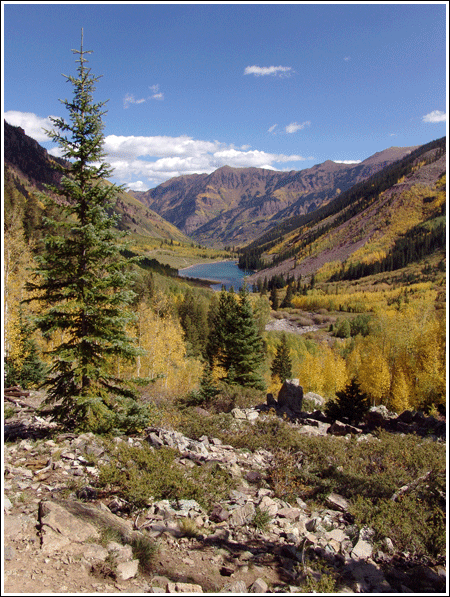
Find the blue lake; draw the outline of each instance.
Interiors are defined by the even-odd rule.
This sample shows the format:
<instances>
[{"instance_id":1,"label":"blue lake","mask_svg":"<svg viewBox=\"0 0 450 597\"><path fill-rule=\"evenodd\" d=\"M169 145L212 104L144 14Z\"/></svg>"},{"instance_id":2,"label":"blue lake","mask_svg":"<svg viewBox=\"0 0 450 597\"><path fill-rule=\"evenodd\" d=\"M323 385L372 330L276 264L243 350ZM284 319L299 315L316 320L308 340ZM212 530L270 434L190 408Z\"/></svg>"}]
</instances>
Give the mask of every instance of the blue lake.
<instances>
[{"instance_id":1,"label":"blue lake","mask_svg":"<svg viewBox=\"0 0 450 597\"><path fill-rule=\"evenodd\" d=\"M212 263L195 265L181 270L179 270L179 276L184 277L196 278L218 283L210 286L215 290L220 290L224 285L228 291L232 285L237 292L243 285L245 277L255 272L251 271L245 271L238 268L237 261L225 261Z\"/></svg>"}]
</instances>

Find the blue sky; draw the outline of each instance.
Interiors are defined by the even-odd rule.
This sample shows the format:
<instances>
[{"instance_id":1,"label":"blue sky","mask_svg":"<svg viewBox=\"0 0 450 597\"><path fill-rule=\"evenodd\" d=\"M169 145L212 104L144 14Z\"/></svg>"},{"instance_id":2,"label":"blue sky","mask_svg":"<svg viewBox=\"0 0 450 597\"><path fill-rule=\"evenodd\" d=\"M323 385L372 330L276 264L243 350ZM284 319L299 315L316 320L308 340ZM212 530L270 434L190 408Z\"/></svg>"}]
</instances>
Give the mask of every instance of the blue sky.
<instances>
[{"instance_id":1,"label":"blue sky","mask_svg":"<svg viewBox=\"0 0 450 597\"><path fill-rule=\"evenodd\" d=\"M447 130L447 3L311 3L260 4L220 3L174 4L154 3L3 3L3 107L5 121L18 126L57 156L58 148L46 139L41 127L50 127L48 116L68 116L59 99L72 98L72 87L61 74L76 74L76 64L71 49L80 47L81 27L84 31L84 49L93 51L88 62L94 75L102 75L94 98L98 101L108 100L104 131L107 160L114 169L114 181L139 191L149 189L175 176L197 172L211 172L225 164L238 167L254 166L280 170L301 170L330 159L336 161L360 161L390 146L416 146L444 136Z\"/></svg>"}]
</instances>

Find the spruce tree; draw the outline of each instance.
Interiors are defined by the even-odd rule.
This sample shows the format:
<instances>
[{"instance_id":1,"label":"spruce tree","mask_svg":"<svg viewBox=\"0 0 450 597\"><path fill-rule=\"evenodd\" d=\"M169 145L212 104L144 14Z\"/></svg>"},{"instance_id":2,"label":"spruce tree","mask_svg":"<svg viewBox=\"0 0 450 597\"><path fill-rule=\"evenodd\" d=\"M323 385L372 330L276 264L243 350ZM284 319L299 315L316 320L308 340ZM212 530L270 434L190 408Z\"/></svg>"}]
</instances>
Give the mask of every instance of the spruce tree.
<instances>
[{"instance_id":1,"label":"spruce tree","mask_svg":"<svg viewBox=\"0 0 450 597\"><path fill-rule=\"evenodd\" d=\"M213 304L209 314L210 333L208 338L207 353L209 361L211 365L217 364L224 368L227 373L226 380L230 383L261 389L265 386L259 371L263 357L263 348L262 341L248 296L248 290L242 289L238 298L233 291L222 290L217 306Z\"/></svg>"},{"instance_id":2,"label":"spruce tree","mask_svg":"<svg viewBox=\"0 0 450 597\"><path fill-rule=\"evenodd\" d=\"M287 343L287 337L284 332L281 337L281 340L277 347L276 354L272 364L271 369L272 377L278 376L279 380L283 382L287 379L292 379L292 362L290 357L289 350Z\"/></svg>"},{"instance_id":3,"label":"spruce tree","mask_svg":"<svg viewBox=\"0 0 450 597\"><path fill-rule=\"evenodd\" d=\"M242 386L251 387L261 390L265 390L265 384L261 376L260 371L261 364L263 360L263 348L262 339L259 333L250 302L247 289L245 287L240 290L237 311L235 321L235 326L236 332L233 341L230 343L229 350L233 368L234 382Z\"/></svg>"},{"instance_id":4,"label":"spruce tree","mask_svg":"<svg viewBox=\"0 0 450 597\"><path fill-rule=\"evenodd\" d=\"M290 281L287 287L285 296L282 302L281 307L282 308L288 308L292 307L293 289L293 281Z\"/></svg>"},{"instance_id":5,"label":"spruce tree","mask_svg":"<svg viewBox=\"0 0 450 597\"><path fill-rule=\"evenodd\" d=\"M365 393L361 391L360 384L353 377L343 390L336 392L336 398L327 402L325 410L326 415L331 418L336 420L338 419L351 424L358 424L363 418L370 408L370 402L368 397Z\"/></svg>"},{"instance_id":6,"label":"spruce tree","mask_svg":"<svg viewBox=\"0 0 450 597\"><path fill-rule=\"evenodd\" d=\"M212 302L208 316L208 320L210 332L208 338L206 353L211 366L216 364L222 367L228 372L233 364L230 349L231 344L238 333L236 316L238 308L238 303L233 288L227 292L224 288L220 293L218 304Z\"/></svg>"},{"instance_id":7,"label":"spruce tree","mask_svg":"<svg viewBox=\"0 0 450 597\"><path fill-rule=\"evenodd\" d=\"M277 286L273 285L271 290L270 299L272 307L274 311L278 310L279 306L279 301L276 287Z\"/></svg>"},{"instance_id":8,"label":"spruce tree","mask_svg":"<svg viewBox=\"0 0 450 597\"><path fill-rule=\"evenodd\" d=\"M53 337L52 366L45 383L47 390L47 403L53 405L53 418L67 427L104 431L120 428L128 430L146 423L146 407L138 404L135 390L114 374L120 361L133 361L139 352L125 330L133 318L129 306L134 298L129 263L121 256L122 236L116 229L117 219L111 213L120 188L105 181L112 171L104 161L102 110L106 102L95 103L92 96L98 79L87 66L86 55L92 53L83 50L83 31L80 50L71 50L79 56L76 76L64 76L73 85L73 100L59 100L68 110L70 119L52 118L54 130L47 133L61 148L64 158L70 162L68 167L56 166L64 171L60 187L48 187L57 200L46 197L49 214L52 203L60 213L57 219L46 218L48 231L35 273L34 281L28 285L44 308L36 319L36 326L48 337Z\"/></svg>"}]
</instances>

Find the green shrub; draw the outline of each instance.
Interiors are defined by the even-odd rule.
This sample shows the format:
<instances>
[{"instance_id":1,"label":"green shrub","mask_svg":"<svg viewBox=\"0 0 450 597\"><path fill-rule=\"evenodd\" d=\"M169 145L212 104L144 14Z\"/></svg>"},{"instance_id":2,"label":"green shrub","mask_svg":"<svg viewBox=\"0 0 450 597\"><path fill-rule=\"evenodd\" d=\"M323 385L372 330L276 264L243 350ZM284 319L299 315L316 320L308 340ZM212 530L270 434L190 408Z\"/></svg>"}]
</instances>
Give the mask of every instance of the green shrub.
<instances>
[{"instance_id":1,"label":"green shrub","mask_svg":"<svg viewBox=\"0 0 450 597\"><path fill-rule=\"evenodd\" d=\"M408 551L414 557L428 556L434 558L445 554L446 542L446 529L445 500L438 498L445 489L445 475L442 473L426 483L425 487L420 487L409 492L394 501L390 498L384 498L376 500L358 496L352 506L351 511L356 521L359 526L369 526L375 530L375 540L380 541L385 537L389 537L393 542L396 549L400 552Z\"/></svg>"},{"instance_id":2,"label":"green shrub","mask_svg":"<svg viewBox=\"0 0 450 597\"><path fill-rule=\"evenodd\" d=\"M229 414L224 413L207 416L199 415L195 410L189 409L185 409L181 411L177 429L186 436L192 439L198 440L201 436L206 435L209 437L215 437L223 440L227 437L226 433L230 430L233 423L233 417Z\"/></svg>"},{"instance_id":3,"label":"green shrub","mask_svg":"<svg viewBox=\"0 0 450 597\"><path fill-rule=\"evenodd\" d=\"M256 507L254 516L251 522L252 525L259 530L264 532L268 527L272 519L272 518L268 512L260 509L259 507Z\"/></svg>"},{"instance_id":4,"label":"green shrub","mask_svg":"<svg viewBox=\"0 0 450 597\"><path fill-rule=\"evenodd\" d=\"M389 536L399 551L408 551L416 556L437 557L445 552L445 504L446 454L445 445L412 436L400 436L381 431L378 436L361 441L354 439L349 441L339 437L316 437L298 436L294 448L276 451L266 479L276 496L294 504L296 497L317 502L324 507L327 495L333 491L347 498L358 526L369 526L375 529L377 542ZM396 500L391 499L402 486L411 486L410 490ZM415 482L426 475L422 483Z\"/></svg>"},{"instance_id":5,"label":"green shrub","mask_svg":"<svg viewBox=\"0 0 450 597\"><path fill-rule=\"evenodd\" d=\"M202 380L200 388L189 393L187 396L180 399L179 404L181 408L197 406L201 406L216 414L225 413L229 413L234 408L248 408L265 402L266 397L265 393L251 387L248 387L222 381L215 384L206 375Z\"/></svg>"},{"instance_id":6,"label":"green shrub","mask_svg":"<svg viewBox=\"0 0 450 597\"><path fill-rule=\"evenodd\" d=\"M315 578L312 573L308 572L303 588L305 593L316 593L327 594L336 592L336 581L332 573L330 571L321 573L321 574L319 579Z\"/></svg>"},{"instance_id":7,"label":"green shrub","mask_svg":"<svg viewBox=\"0 0 450 597\"><path fill-rule=\"evenodd\" d=\"M351 335L351 326L349 320L345 318L340 318L336 323L334 327L334 335L339 338L349 338Z\"/></svg>"},{"instance_id":8,"label":"green shrub","mask_svg":"<svg viewBox=\"0 0 450 597\"><path fill-rule=\"evenodd\" d=\"M350 322L351 336L355 336L359 334L359 335L366 336L370 333L370 321L372 318L372 314L360 313Z\"/></svg>"},{"instance_id":9,"label":"green shrub","mask_svg":"<svg viewBox=\"0 0 450 597\"><path fill-rule=\"evenodd\" d=\"M148 505L150 498L175 500L180 499L194 499L206 508L227 495L233 484L229 474L219 467L217 463L192 469L188 473L181 465L176 462L175 457L178 453L172 449L164 447L156 451L145 444L139 447L133 447L123 442L116 446L106 441L107 451L111 461L105 465L100 465L98 484L102 487L114 488L115 493L132 504L136 508L141 508Z\"/></svg>"},{"instance_id":10,"label":"green shrub","mask_svg":"<svg viewBox=\"0 0 450 597\"><path fill-rule=\"evenodd\" d=\"M16 409L14 407L5 404L4 407L4 419L6 420L10 418L16 413Z\"/></svg>"}]
</instances>

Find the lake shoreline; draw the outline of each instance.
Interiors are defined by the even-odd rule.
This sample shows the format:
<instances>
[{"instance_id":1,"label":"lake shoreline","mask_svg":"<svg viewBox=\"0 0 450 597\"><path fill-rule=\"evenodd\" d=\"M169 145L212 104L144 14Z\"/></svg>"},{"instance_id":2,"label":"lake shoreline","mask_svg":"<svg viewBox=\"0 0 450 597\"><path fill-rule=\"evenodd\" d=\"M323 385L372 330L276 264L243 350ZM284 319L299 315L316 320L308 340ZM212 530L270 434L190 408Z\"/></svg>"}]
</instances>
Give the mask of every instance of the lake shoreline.
<instances>
[{"instance_id":1,"label":"lake shoreline","mask_svg":"<svg viewBox=\"0 0 450 597\"><path fill-rule=\"evenodd\" d=\"M202 263L184 268L178 271L178 276L183 279L193 279L205 281L210 285L211 289L216 291L224 287L228 290L230 287L240 289L245 282L245 278L253 272L240 270L238 267L238 259L228 259L212 262L208 264Z\"/></svg>"},{"instance_id":2,"label":"lake shoreline","mask_svg":"<svg viewBox=\"0 0 450 597\"><path fill-rule=\"evenodd\" d=\"M228 259L226 260L215 261L207 262L200 262L196 264L193 264L187 267L180 269L178 269L178 272L184 272L188 270L196 267L200 265L213 265L223 263L230 263L234 262L236 263L239 261L236 259Z\"/></svg>"}]
</instances>

